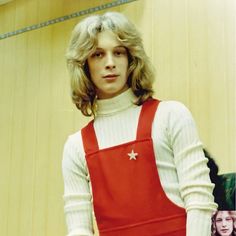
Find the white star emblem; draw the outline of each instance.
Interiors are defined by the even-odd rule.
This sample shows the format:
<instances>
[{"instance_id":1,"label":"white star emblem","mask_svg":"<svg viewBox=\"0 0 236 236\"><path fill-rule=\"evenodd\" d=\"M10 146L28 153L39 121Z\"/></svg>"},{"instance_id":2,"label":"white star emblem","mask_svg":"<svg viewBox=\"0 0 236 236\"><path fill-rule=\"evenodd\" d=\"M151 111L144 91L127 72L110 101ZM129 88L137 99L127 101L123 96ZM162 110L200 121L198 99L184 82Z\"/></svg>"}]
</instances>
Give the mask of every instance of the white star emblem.
<instances>
[{"instance_id":1,"label":"white star emblem","mask_svg":"<svg viewBox=\"0 0 236 236\"><path fill-rule=\"evenodd\" d=\"M130 157L129 160L136 160L136 155L137 157L138 153L135 153L133 149L132 149L131 153L126 154Z\"/></svg>"}]
</instances>

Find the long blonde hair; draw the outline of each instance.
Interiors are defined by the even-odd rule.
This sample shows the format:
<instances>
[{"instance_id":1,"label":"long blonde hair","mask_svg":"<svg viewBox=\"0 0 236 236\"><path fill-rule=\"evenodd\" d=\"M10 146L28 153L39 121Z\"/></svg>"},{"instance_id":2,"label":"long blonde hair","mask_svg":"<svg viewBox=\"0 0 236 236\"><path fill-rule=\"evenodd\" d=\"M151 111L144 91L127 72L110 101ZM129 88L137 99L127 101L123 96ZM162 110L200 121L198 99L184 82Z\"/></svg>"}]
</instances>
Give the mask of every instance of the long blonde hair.
<instances>
[{"instance_id":1,"label":"long blonde hair","mask_svg":"<svg viewBox=\"0 0 236 236\"><path fill-rule=\"evenodd\" d=\"M150 62L144 50L142 40L139 33L134 25L123 15L117 12L108 12L103 15L95 15L87 17L75 26L69 44L66 55L68 68L71 80L71 93L72 99L78 109L86 116L96 115L96 92L95 87L91 80L87 60L88 56L95 50L97 42L97 34L105 30L110 30L117 35L117 38L123 46L127 49L129 62L128 71L128 78L127 83L137 97L137 105L141 104L153 95L152 83L154 79L154 73Z\"/></svg>"}]
</instances>

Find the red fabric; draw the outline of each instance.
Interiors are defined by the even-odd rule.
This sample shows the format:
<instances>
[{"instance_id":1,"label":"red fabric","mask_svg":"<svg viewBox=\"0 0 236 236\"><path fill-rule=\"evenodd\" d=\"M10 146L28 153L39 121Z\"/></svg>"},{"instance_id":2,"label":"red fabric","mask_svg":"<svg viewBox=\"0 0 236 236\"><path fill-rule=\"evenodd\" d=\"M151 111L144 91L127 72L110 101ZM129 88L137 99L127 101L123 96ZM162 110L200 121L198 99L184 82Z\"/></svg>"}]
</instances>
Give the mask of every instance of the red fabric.
<instances>
[{"instance_id":1,"label":"red fabric","mask_svg":"<svg viewBox=\"0 0 236 236\"><path fill-rule=\"evenodd\" d=\"M137 131L137 136L136 140L126 143L108 148L99 150L95 132L93 126L93 122L90 122L86 127L82 129L82 137L86 155L86 159L92 186L94 208L100 236L155 236L159 235L166 236L186 236L186 213L184 209L176 205L168 199L161 185L156 164L151 136L152 124L159 101L153 99L146 102L142 105ZM127 154L132 152L137 153L134 160Z\"/></svg>"}]
</instances>

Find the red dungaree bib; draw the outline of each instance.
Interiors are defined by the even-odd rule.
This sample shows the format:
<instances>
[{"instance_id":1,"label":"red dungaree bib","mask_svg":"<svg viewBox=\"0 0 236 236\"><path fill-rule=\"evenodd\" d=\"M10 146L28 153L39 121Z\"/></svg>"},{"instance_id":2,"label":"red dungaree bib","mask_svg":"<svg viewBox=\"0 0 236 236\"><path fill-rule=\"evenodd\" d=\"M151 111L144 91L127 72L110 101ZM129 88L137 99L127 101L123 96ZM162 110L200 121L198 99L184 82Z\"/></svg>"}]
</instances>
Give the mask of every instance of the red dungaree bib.
<instances>
[{"instance_id":1,"label":"red dungaree bib","mask_svg":"<svg viewBox=\"0 0 236 236\"><path fill-rule=\"evenodd\" d=\"M93 196L94 209L100 236L179 236L186 236L186 213L184 209L176 205L168 199L161 185L156 164L151 136L152 124L159 101L153 99L146 102L142 105L137 131L137 135L136 140L115 146L99 150L95 132L93 125L93 121L82 129L82 135L83 143L86 155L86 159L91 181Z\"/></svg>"}]
</instances>

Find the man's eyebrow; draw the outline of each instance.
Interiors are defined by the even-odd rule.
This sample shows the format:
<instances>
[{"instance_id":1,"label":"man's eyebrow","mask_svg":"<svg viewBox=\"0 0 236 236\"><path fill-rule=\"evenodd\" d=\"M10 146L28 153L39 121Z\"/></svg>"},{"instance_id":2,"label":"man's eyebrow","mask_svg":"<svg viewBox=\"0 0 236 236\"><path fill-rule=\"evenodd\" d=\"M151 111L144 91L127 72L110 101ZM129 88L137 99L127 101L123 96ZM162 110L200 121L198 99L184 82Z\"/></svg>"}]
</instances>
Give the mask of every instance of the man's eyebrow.
<instances>
[{"instance_id":1,"label":"man's eyebrow","mask_svg":"<svg viewBox=\"0 0 236 236\"><path fill-rule=\"evenodd\" d=\"M122 45L119 45L115 47L120 47L124 48L126 47Z\"/></svg>"},{"instance_id":2,"label":"man's eyebrow","mask_svg":"<svg viewBox=\"0 0 236 236\"><path fill-rule=\"evenodd\" d=\"M103 48L97 47L96 46L95 50L105 50Z\"/></svg>"}]
</instances>

